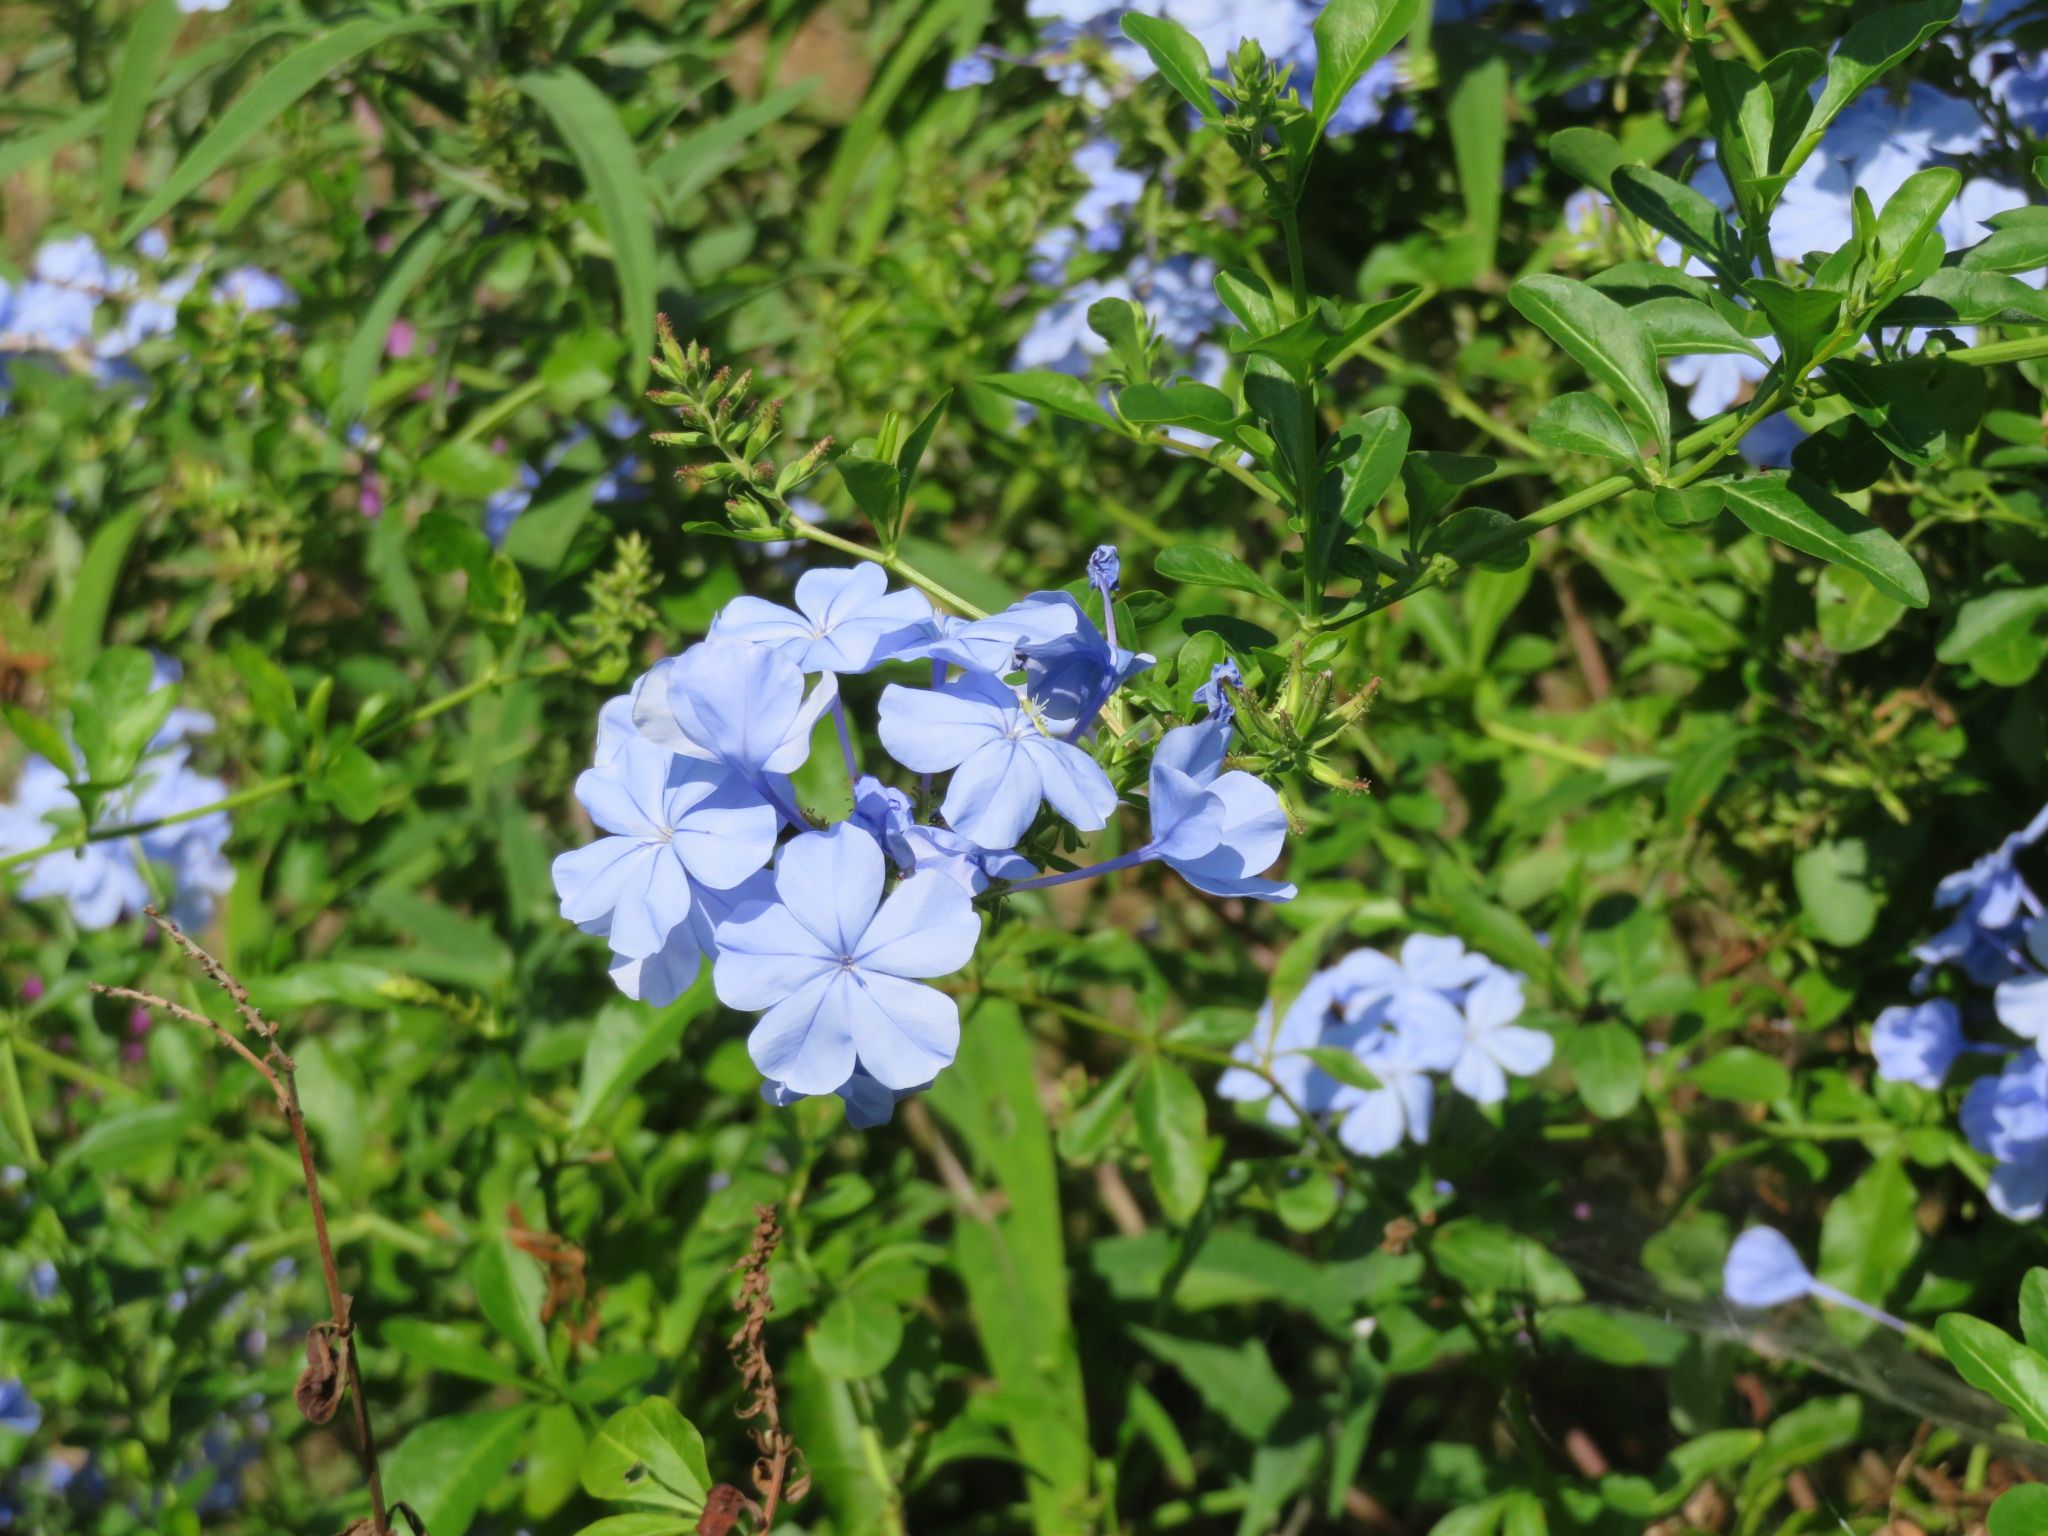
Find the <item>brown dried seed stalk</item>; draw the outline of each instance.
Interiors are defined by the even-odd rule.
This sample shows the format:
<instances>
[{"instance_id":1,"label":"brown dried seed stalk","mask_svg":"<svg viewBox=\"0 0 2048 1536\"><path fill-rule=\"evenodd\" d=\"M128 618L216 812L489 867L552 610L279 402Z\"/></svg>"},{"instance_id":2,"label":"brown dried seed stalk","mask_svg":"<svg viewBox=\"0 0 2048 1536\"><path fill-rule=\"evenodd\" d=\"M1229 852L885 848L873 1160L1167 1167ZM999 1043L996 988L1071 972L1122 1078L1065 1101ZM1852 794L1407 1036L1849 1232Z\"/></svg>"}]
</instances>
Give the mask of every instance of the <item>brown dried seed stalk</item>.
<instances>
[{"instance_id":1,"label":"brown dried seed stalk","mask_svg":"<svg viewBox=\"0 0 2048 1536\"><path fill-rule=\"evenodd\" d=\"M774 1205L755 1206L758 1220L747 1252L735 1266L743 1276L734 1307L745 1319L729 1342L729 1351L746 1390L736 1416L756 1421L750 1432L758 1453L752 1477L763 1502L756 1531L769 1532L781 1502L798 1502L810 1488L810 1473L792 1435L781 1426L778 1394L764 1341L765 1322L773 1309L768 1266L782 1235Z\"/></svg>"}]
</instances>

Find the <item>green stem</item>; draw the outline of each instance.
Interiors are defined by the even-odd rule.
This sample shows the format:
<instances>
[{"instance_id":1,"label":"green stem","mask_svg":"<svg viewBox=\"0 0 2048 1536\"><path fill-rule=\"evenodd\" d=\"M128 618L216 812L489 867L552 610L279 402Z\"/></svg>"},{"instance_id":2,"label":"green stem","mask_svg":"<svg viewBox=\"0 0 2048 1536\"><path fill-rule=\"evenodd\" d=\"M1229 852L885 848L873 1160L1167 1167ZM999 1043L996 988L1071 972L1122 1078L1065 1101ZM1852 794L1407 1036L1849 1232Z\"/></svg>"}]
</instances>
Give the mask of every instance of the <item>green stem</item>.
<instances>
[{"instance_id":1,"label":"green stem","mask_svg":"<svg viewBox=\"0 0 2048 1536\"><path fill-rule=\"evenodd\" d=\"M858 544L792 513L788 518L788 528L802 538L849 555L876 563L945 605L970 618L986 618L986 612L916 569L898 555Z\"/></svg>"},{"instance_id":2,"label":"green stem","mask_svg":"<svg viewBox=\"0 0 2048 1536\"><path fill-rule=\"evenodd\" d=\"M1320 478L1315 383L1313 377L1295 381L1298 438L1292 453L1294 476L1294 509L1302 524L1302 630L1310 635L1322 630L1327 583L1321 546L1318 485ZM1280 218L1287 254L1294 320L1307 315L1309 300L1298 214L1291 198Z\"/></svg>"},{"instance_id":3,"label":"green stem","mask_svg":"<svg viewBox=\"0 0 2048 1536\"><path fill-rule=\"evenodd\" d=\"M44 1166L23 1091L11 1038L0 1036L0 1111L4 1111L10 1133L17 1144L27 1168L38 1171Z\"/></svg>"}]
</instances>

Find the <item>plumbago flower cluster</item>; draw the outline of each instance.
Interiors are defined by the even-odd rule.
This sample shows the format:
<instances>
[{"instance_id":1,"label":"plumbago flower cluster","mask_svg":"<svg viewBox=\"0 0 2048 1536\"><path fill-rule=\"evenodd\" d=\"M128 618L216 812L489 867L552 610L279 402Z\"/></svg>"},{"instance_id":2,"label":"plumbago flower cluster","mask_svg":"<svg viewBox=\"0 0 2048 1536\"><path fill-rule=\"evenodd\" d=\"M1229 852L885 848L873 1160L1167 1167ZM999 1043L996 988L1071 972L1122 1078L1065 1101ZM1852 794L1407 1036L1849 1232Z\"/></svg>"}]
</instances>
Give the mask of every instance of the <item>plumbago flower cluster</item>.
<instances>
[{"instance_id":1,"label":"plumbago flower cluster","mask_svg":"<svg viewBox=\"0 0 2048 1536\"><path fill-rule=\"evenodd\" d=\"M1497 1104L1507 1096L1510 1078L1530 1076L1549 1066L1556 1044L1548 1033L1516 1023L1524 1010L1523 978L1449 937L1415 934L1402 944L1398 958L1376 951L1358 951L1313 974L1283 1012L1266 1003L1254 1030L1232 1053L1240 1064L1225 1072L1217 1087L1221 1097L1264 1106L1271 1122L1292 1126L1302 1114L1329 1117L1343 1146L1364 1157L1389 1153L1406 1141L1428 1142L1439 1074L1478 1105Z\"/></svg>"},{"instance_id":2,"label":"plumbago flower cluster","mask_svg":"<svg viewBox=\"0 0 2048 1536\"><path fill-rule=\"evenodd\" d=\"M155 902L166 907L183 926L202 927L233 884L234 868L225 851L231 828L226 811L191 814L221 801L228 791L220 779L195 771L190 762L192 747L215 729L211 715L174 704L181 669L170 659L134 657L148 679L140 709L160 720L148 734L147 745L119 788L94 797L89 816L80 795L79 747L68 740L61 744L73 760L73 772L40 753L26 758L11 801L0 805L0 857L43 847L89 820L93 828L141 826L149 830L48 853L31 863L18 891L24 900L62 898L81 930L101 930Z\"/></svg>"},{"instance_id":3,"label":"plumbago flower cluster","mask_svg":"<svg viewBox=\"0 0 2048 1536\"><path fill-rule=\"evenodd\" d=\"M1923 966L1915 990L1929 991L1950 967L1972 986L1991 989L1989 998L1939 996L1882 1011L1871 1029L1871 1046L1881 1078L1941 1090L1960 1059L1974 1054L2003 1058L1999 1070L1971 1081L1961 1103L1960 1123L1973 1148L1994 1161L1986 1194L1993 1207L2013 1220L2031 1220L2048 1211L2048 1062L2040 1049L2048 1033L2048 916L2018 865L2018 859L2048 832L2048 808L1970 866L1945 878L1936 890L1936 908L1955 911L1949 925L1914 951ZM1965 1032L1966 1019L1979 1025L1993 1020L2027 1045L1970 1040Z\"/></svg>"},{"instance_id":4,"label":"plumbago flower cluster","mask_svg":"<svg viewBox=\"0 0 2048 1536\"><path fill-rule=\"evenodd\" d=\"M1199 694L1203 718L1156 735L1148 764L1149 837L1133 850L1095 864L1037 875L1031 850L1050 849L1063 826L1085 834L1107 826L1121 798L1101 758L1126 751L1136 728L1097 731L1124 683L1154 661L1117 643L1117 554L1105 546L1088 563L1104 623L1068 591L1036 592L997 614L972 619L940 614L918 590L891 590L879 565L807 570L795 583L793 608L745 595L725 606L702 643L658 664L600 712L595 765L579 777L575 794L605 836L554 861L562 916L610 943L612 979L628 995L656 1004L674 1000L710 960L715 993L728 1007L761 1014L748 1041L771 1103L836 1092L857 1126L885 1122L899 1097L928 1085L955 1057L960 1027L956 1000L932 983L966 966L984 929L980 902L1159 861L1208 894L1282 901L1294 888L1262 877L1280 855L1287 823L1276 791L1249 773L1227 769L1235 669L1224 665ZM815 727L830 713L853 792L850 814L826 824L800 807L789 776L808 760ZM910 790L861 771L839 679L890 670L903 674L881 691L874 733L894 763L918 777Z\"/></svg>"}]
</instances>

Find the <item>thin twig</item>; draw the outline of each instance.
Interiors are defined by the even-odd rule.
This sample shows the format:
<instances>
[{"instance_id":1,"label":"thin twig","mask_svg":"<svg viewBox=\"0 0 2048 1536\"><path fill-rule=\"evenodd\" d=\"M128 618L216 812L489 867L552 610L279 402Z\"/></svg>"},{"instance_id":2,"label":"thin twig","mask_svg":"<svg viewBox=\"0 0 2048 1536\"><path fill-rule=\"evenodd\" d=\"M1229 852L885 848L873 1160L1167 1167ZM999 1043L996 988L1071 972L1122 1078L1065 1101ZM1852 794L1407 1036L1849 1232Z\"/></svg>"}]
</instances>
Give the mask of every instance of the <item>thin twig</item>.
<instances>
[{"instance_id":1,"label":"thin twig","mask_svg":"<svg viewBox=\"0 0 2048 1536\"><path fill-rule=\"evenodd\" d=\"M342 1291L312 1149L295 1083L294 1064L279 1042L277 1027L254 1006L244 985L154 906L143 909L151 922L229 995L246 1028L266 1044L260 1057L217 1020L153 994L93 983L93 990L103 995L131 1000L209 1030L263 1076L275 1095L296 1143L331 1312L326 1328L340 1349L358 1437L363 1474L371 1500L370 1536L391 1536L375 1443L354 1340L351 1297Z\"/></svg>"},{"instance_id":2,"label":"thin twig","mask_svg":"<svg viewBox=\"0 0 2048 1536\"><path fill-rule=\"evenodd\" d=\"M798 1502L810 1488L810 1473L792 1435L781 1425L778 1393L764 1340L765 1323L773 1308L768 1267L782 1235L774 1205L756 1205L757 1223L748 1250L733 1267L742 1272L742 1284L733 1306L745 1319L728 1344L746 1393L737 1411L739 1418L759 1420L750 1432L759 1453L754 1465L753 1482L762 1499L756 1533L770 1532L781 1501Z\"/></svg>"}]
</instances>

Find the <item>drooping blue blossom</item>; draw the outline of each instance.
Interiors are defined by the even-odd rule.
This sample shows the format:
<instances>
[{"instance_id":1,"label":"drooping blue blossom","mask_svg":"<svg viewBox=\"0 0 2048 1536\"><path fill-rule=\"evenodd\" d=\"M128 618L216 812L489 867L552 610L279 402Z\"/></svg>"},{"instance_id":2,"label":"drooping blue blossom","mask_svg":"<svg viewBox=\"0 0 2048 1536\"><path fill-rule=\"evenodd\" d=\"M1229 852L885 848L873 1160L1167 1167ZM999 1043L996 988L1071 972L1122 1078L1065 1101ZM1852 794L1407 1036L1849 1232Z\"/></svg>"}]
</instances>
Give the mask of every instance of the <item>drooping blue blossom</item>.
<instances>
[{"instance_id":1,"label":"drooping blue blossom","mask_svg":"<svg viewBox=\"0 0 2048 1536\"><path fill-rule=\"evenodd\" d=\"M1938 999L1911 1006L1896 1006L1882 1010L1871 1027L1871 1048L1882 1079L1911 1083L1928 1090L1940 1089L1965 1046L1959 1011L1952 1000Z\"/></svg>"},{"instance_id":2,"label":"drooping blue blossom","mask_svg":"<svg viewBox=\"0 0 2048 1536\"><path fill-rule=\"evenodd\" d=\"M42 1411L19 1378L0 1379L0 1431L26 1436L34 1435L41 1427Z\"/></svg>"},{"instance_id":3,"label":"drooping blue blossom","mask_svg":"<svg viewBox=\"0 0 2048 1536\"><path fill-rule=\"evenodd\" d=\"M1282 853L1288 823L1276 791L1252 774L1224 768L1230 724L1227 718L1213 715L1206 721L1167 732L1154 750L1148 781L1153 834L1135 857L1159 859L1200 890L1215 896L1279 901L1293 898L1295 886L1261 877Z\"/></svg>"},{"instance_id":4,"label":"drooping blue blossom","mask_svg":"<svg viewBox=\"0 0 2048 1536\"><path fill-rule=\"evenodd\" d=\"M635 737L607 765L586 770L577 780L576 797L607 837L557 857L552 870L563 917L591 932L603 932L617 956L644 961L660 952L676 929L687 922L696 891L730 889L764 866L773 850L782 818L748 781L722 765L677 754Z\"/></svg>"},{"instance_id":5,"label":"drooping blue blossom","mask_svg":"<svg viewBox=\"0 0 2048 1536\"><path fill-rule=\"evenodd\" d=\"M929 637L934 617L930 601L913 588L887 592L887 575L879 565L864 562L847 569L810 569L796 581L794 610L751 596L735 597L722 611L712 628L712 636L767 645L806 672L863 673Z\"/></svg>"},{"instance_id":6,"label":"drooping blue blossom","mask_svg":"<svg viewBox=\"0 0 2048 1536\"><path fill-rule=\"evenodd\" d=\"M1098 547L1090 554L1087 565L1087 578L1090 584L1104 599L1106 604L1120 584L1121 566L1119 553L1114 545L1105 544Z\"/></svg>"},{"instance_id":7,"label":"drooping blue blossom","mask_svg":"<svg viewBox=\"0 0 2048 1536\"><path fill-rule=\"evenodd\" d=\"M946 90L959 90L990 84L995 78L995 59L986 49L977 49L972 53L949 61L944 80Z\"/></svg>"},{"instance_id":8,"label":"drooping blue blossom","mask_svg":"<svg viewBox=\"0 0 2048 1536\"><path fill-rule=\"evenodd\" d=\"M1234 658L1227 657L1213 665L1209 679L1195 689L1192 697L1194 702L1203 706L1213 715L1228 720L1234 717L1235 709L1232 692L1243 688L1243 676Z\"/></svg>"},{"instance_id":9,"label":"drooping blue blossom","mask_svg":"<svg viewBox=\"0 0 2048 1536\"><path fill-rule=\"evenodd\" d=\"M775 868L775 902L748 903L718 927L714 984L721 1001L736 1009L764 1011L747 1044L762 1074L795 1094L835 1093L861 1068L884 1088L901 1092L925 1085L955 1057L959 1031L958 1008L950 996L923 983L965 966L980 936L981 921L966 890L933 870L910 876L884 899L886 864L879 842L863 828L844 822L826 831L801 834L783 847Z\"/></svg>"},{"instance_id":10,"label":"drooping blue blossom","mask_svg":"<svg viewBox=\"0 0 2048 1536\"><path fill-rule=\"evenodd\" d=\"M1872 1304L1818 1279L1808 1270L1790 1241L1772 1227L1751 1227L1733 1242L1723 1266L1723 1293L1732 1305L1759 1310L1809 1296L1847 1309L1902 1333L1909 1331L1907 1323Z\"/></svg>"},{"instance_id":11,"label":"drooping blue blossom","mask_svg":"<svg viewBox=\"0 0 2048 1536\"><path fill-rule=\"evenodd\" d=\"M1105 635L1067 592L1033 594L1034 604L1071 609L1072 621L1050 638L1030 640L1019 645L1016 658L1024 674L1026 695L1049 729L1065 739L1074 740L1086 732L1109 699L1127 680L1156 664L1152 655L1131 651L1116 644L1113 632L1114 605L1105 604L1112 632Z\"/></svg>"},{"instance_id":12,"label":"drooping blue blossom","mask_svg":"<svg viewBox=\"0 0 2048 1536\"><path fill-rule=\"evenodd\" d=\"M1742 1233L1731 1245L1724 1264L1723 1292L1732 1304L1750 1309L1776 1306L1811 1294L1816 1281L1793 1246L1781 1233L1770 1227L1753 1227Z\"/></svg>"},{"instance_id":13,"label":"drooping blue blossom","mask_svg":"<svg viewBox=\"0 0 2048 1536\"><path fill-rule=\"evenodd\" d=\"M885 748L902 765L921 774L953 770L941 812L952 829L986 848L1012 848L1024 836L1043 802L1080 830L1100 830L1117 803L1116 791L1091 755L1051 732L1033 709L997 677L970 671L957 680L933 689L912 689L891 683L881 697L878 732Z\"/></svg>"},{"instance_id":14,"label":"drooping blue blossom","mask_svg":"<svg viewBox=\"0 0 2048 1536\"><path fill-rule=\"evenodd\" d=\"M224 850L232 827L225 810L193 815L227 797L224 782L191 769L189 740L211 731L214 722L204 712L174 707L139 762L132 781L100 798L95 813L95 828L156 824L135 835L90 842L76 849L53 852L30 863L17 891L23 900L63 899L81 929L100 930L164 897L152 877L168 892L168 909L177 921L195 930L209 923L215 902L231 889L235 871ZM61 768L34 754L25 761L12 798L0 806L0 856L47 845L58 833L58 822L74 822L82 807ZM175 664L158 661L155 687L171 686L179 677Z\"/></svg>"},{"instance_id":15,"label":"drooping blue blossom","mask_svg":"<svg viewBox=\"0 0 2048 1536\"><path fill-rule=\"evenodd\" d=\"M1937 887L1934 904L1938 910L1956 909L1956 915L1942 931L1915 949L1914 954L1927 968L1954 964L1978 985L1993 985L2014 973L2018 949L2030 920L2043 914L2042 904L2017 868L2017 857L2048 832L2048 807L1967 869L1946 876Z\"/></svg>"}]
</instances>

